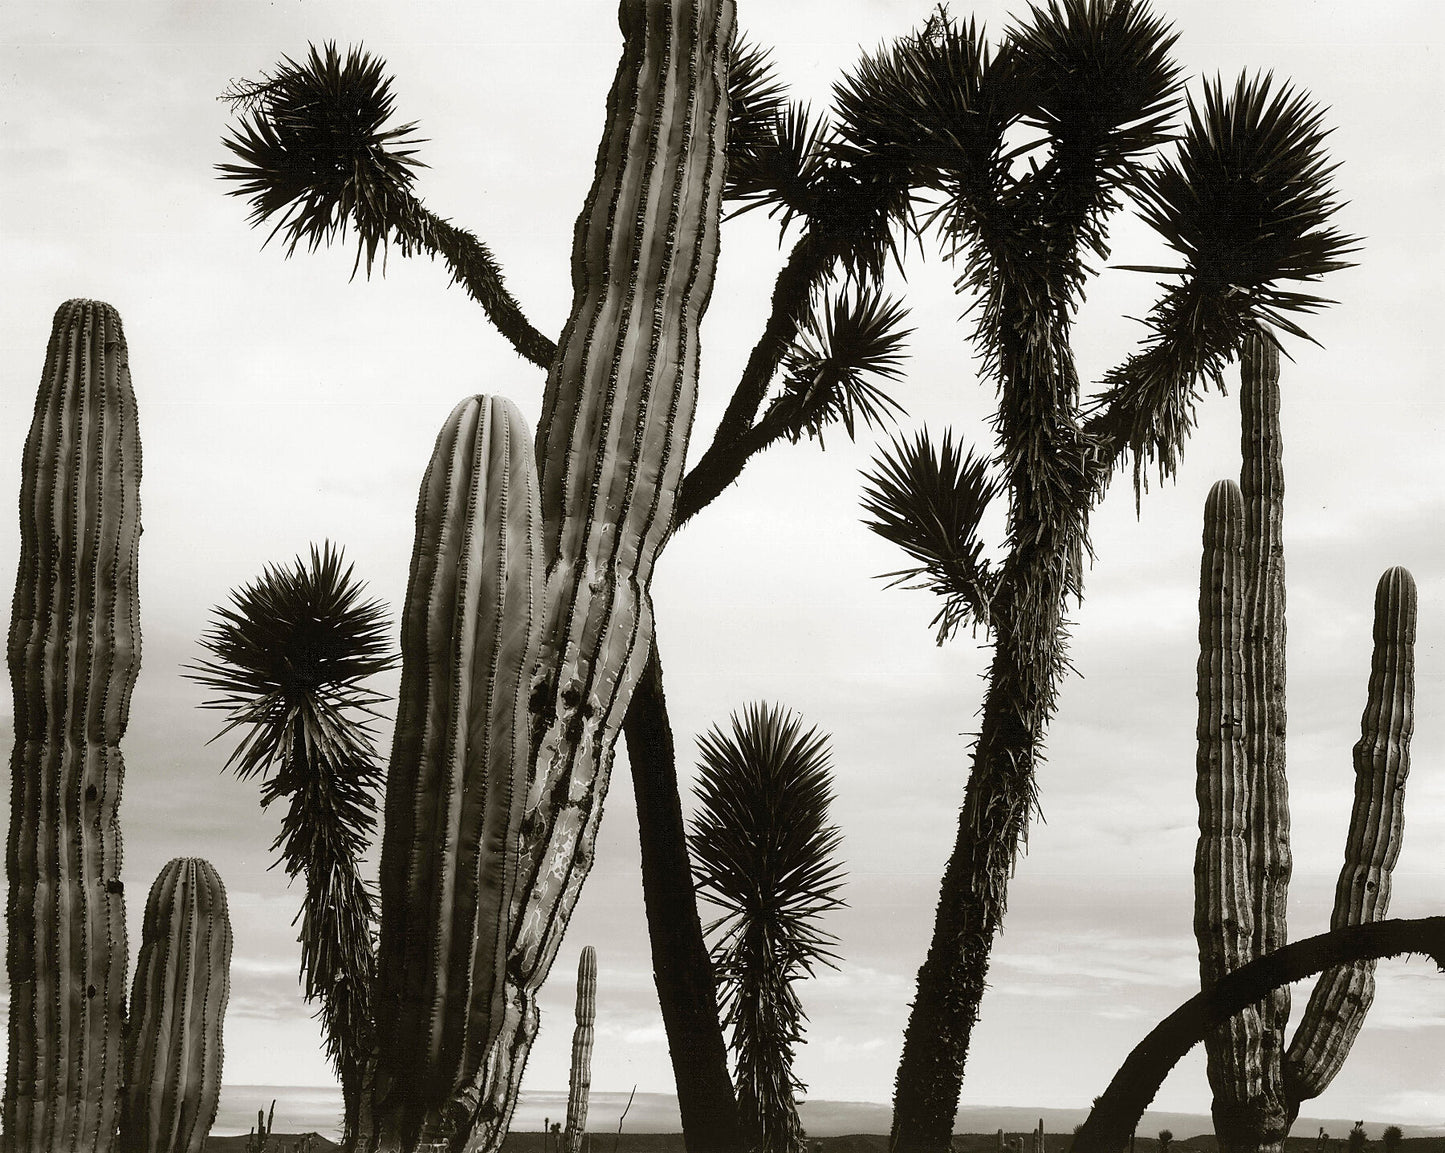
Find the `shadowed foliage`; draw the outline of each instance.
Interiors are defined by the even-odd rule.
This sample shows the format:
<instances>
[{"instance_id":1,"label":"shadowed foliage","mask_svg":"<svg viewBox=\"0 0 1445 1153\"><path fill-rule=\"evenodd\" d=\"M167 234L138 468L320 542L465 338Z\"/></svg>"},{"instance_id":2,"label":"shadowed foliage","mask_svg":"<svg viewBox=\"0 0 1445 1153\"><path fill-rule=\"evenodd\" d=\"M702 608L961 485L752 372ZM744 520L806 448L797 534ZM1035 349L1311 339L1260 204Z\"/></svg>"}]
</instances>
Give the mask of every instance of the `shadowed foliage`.
<instances>
[{"instance_id":1,"label":"shadowed foliage","mask_svg":"<svg viewBox=\"0 0 1445 1153\"><path fill-rule=\"evenodd\" d=\"M732 718L731 735L716 727L699 739L698 809L691 836L698 892L723 910L710 927L724 1022L731 1028L739 1104L746 1124L754 1127L762 1153L799 1153L803 1146L795 1095L804 1088L791 1069L795 1047L801 1040L805 1015L792 984L820 963L833 964L835 938L818 925L823 914L844 904L837 894L844 877L835 859L842 835L826 821L832 793L826 738L781 708L755 704Z\"/></svg>"},{"instance_id":2,"label":"shadowed foliage","mask_svg":"<svg viewBox=\"0 0 1445 1153\"><path fill-rule=\"evenodd\" d=\"M348 1136L354 1134L361 1076L371 1045L375 896L357 868L376 826L376 794L383 777L370 727L386 698L366 688L364 682L396 665L388 637L390 626L381 602L363 600L364 587L344 564L342 552L327 544L289 567L270 565L257 580L232 592L231 603L214 609L214 621L200 641L211 657L189 666L186 674L216 694L204 704L228 715L217 740L238 729L241 737L226 763L242 780L260 776L262 809L281 797L290 801L271 850L278 851L288 877L304 875L305 893L300 914L301 974L306 1000L319 1000L327 1051L343 1084Z\"/></svg>"}]
</instances>

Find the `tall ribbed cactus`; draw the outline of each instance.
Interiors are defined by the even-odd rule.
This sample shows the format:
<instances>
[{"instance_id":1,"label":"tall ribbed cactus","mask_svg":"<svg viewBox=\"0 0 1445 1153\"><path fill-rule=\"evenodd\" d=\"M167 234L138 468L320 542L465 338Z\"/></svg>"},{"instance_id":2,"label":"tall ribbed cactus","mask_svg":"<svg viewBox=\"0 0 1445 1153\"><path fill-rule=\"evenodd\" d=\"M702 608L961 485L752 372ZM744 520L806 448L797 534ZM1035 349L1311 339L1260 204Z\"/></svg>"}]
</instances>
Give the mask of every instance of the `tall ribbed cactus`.
<instances>
[{"instance_id":1,"label":"tall ribbed cactus","mask_svg":"<svg viewBox=\"0 0 1445 1153\"><path fill-rule=\"evenodd\" d=\"M622 0L623 45L592 187L575 232L573 310L548 377L532 487L512 417L505 436L480 436L488 417L464 415L475 402L497 420L498 401L466 402L452 417L472 432L443 431L423 492L403 636L403 683L386 805L378 991L379 1057L374 1099L380 1147L410 1148L424 1131L446 1135L456 1148L495 1150L505 1135L538 1021L536 1002L589 867L619 728L648 650L652 618L648 589L655 560L669 532L696 396L699 325L710 294L717 251L726 115L726 50L733 23L733 0ZM536 516L502 531L493 494L541 490L542 544L535 542ZM475 557L474 582L458 580L443 549ZM507 445L498 463L484 465L455 446ZM474 477L507 476L476 493ZM527 575L509 567L526 555Z\"/></svg>"},{"instance_id":2,"label":"tall ribbed cactus","mask_svg":"<svg viewBox=\"0 0 1445 1153\"><path fill-rule=\"evenodd\" d=\"M579 957L575 1013L575 1026L573 1035L567 1116L565 1134L565 1147L569 1153L581 1153L589 1102L591 1058L594 1043L597 982L597 965L595 948L589 944L583 948Z\"/></svg>"},{"instance_id":3,"label":"tall ribbed cactus","mask_svg":"<svg viewBox=\"0 0 1445 1153\"><path fill-rule=\"evenodd\" d=\"M381 872L382 917L377 982L379 1052L374 1112L383 1148L410 1147L427 1130L464 1128L466 1119L443 1117L452 1096L470 1089L502 1023L504 976L528 763L528 676L538 660L542 593L541 518L531 442L516 406L503 398L476 396L457 404L441 431L421 487L408 593L402 627L403 672L386 800Z\"/></svg>"},{"instance_id":4,"label":"tall ribbed cactus","mask_svg":"<svg viewBox=\"0 0 1445 1153\"><path fill-rule=\"evenodd\" d=\"M1201 579L1197 791L1200 830L1195 867L1195 929L1200 951L1201 980L1207 985L1286 942L1284 911L1290 872L1288 800L1283 761L1284 713L1282 506L1277 353L1258 338L1250 342L1241 366L1245 492L1229 480L1216 483L1206 505ZM1317 1096L1338 1070L1363 1021L1373 984L1373 966L1362 964L1323 973L1286 1058L1282 1039L1289 1007L1287 994L1251 1006L1214 1030L1206 1040L1216 1133L1224 1150L1279 1150L1303 1100ZM1399 850L1413 691L1414 586L1407 572L1395 568L1382 577L1376 599L1375 650L1360 743L1356 747L1355 805L1332 925L1338 927L1385 916L1390 872Z\"/></svg>"},{"instance_id":5,"label":"tall ribbed cactus","mask_svg":"<svg viewBox=\"0 0 1445 1153\"><path fill-rule=\"evenodd\" d=\"M232 936L224 887L213 866L199 858L175 858L160 870L147 900L131 1000L126 1045L127 1084L121 1112L119 1146L120 1153L201 1153L216 1115L221 1085L224 1018L228 1000Z\"/></svg>"},{"instance_id":6,"label":"tall ribbed cactus","mask_svg":"<svg viewBox=\"0 0 1445 1153\"><path fill-rule=\"evenodd\" d=\"M8 653L15 705L11 819L7 850L10 1008L3 1147L15 1153L110 1149L116 1130L127 961L118 813L124 770L119 742L125 731L141 645L137 577L141 453L125 338L115 309L98 302L72 299L57 310L22 467L20 510L21 544Z\"/></svg>"}]
</instances>

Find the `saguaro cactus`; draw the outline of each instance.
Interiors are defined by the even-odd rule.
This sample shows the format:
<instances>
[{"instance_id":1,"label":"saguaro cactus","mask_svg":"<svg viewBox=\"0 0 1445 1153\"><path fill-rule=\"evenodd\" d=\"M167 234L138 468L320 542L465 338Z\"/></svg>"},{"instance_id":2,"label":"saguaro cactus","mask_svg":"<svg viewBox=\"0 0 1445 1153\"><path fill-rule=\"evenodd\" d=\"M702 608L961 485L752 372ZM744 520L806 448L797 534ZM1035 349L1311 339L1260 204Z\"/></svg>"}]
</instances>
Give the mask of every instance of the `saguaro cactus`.
<instances>
[{"instance_id":1,"label":"saguaro cactus","mask_svg":"<svg viewBox=\"0 0 1445 1153\"><path fill-rule=\"evenodd\" d=\"M595 1033L597 978L597 965L595 948L589 944L583 948L579 957L574 1028L565 1137L565 1147L569 1153L581 1153L587 1115L590 1087L590 1066Z\"/></svg>"},{"instance_id":2,"label":"saguaro cactus","mask_svg":"<svg viewBox=\"0 0 1445 1153\"><path fill-rule=\"evenodd\" d=\"M1290 871L1289 820L1284 767L1283 561L1280 537L1283 479L1279 453L1278 357L1255 341L1242 364L1246 494L1230 480L1216 483L1206 505L1201 579L1197 791L1200 833L1195 862L1195 925L1205 986L1285 943L1284 907ZM1290 1006L1280 990L1213 1029L1205 1041L1217 1134L1224 1150L1280 1149L1302 1101L1320 1094L1339 1069L1364 1019L1373 991L1373 964L1364 962L1328 970L1321 976L1286 1057L1281 1039ZM1412 712L1416 599L1413 581L1404 569L1392 569L1382 577L1376 595L1375 648L1360 742L1355 747L1355 803L1331 928L1384 918L1391 872L1400 847Z\"/></svg>"},{"instance_id":3,"label":"saguaro cactus","mask_svg":"<svg viewBox=\"0 0 1445 1153\"><path fill-rule=\"evenodd\" d=\"M176 857L163 868L153 884L147 902L131 999L126 1048L127 1084L121 1114L119 1146L121 1153L201 1153L216 1115L221 1085L224 1018L228 1000L232 936L225 891L217 872L206 860Z\"/></svg>"},{"instance_id":4,"label":"saguaro cactus","mask_svg":"<svg viewBox=\"0 0 1445 1153\"><path fill-rule=\"evenodd\" d=\"M8 651L15 706L11 820L7 849L10 1008L3 1147L14 1152L111 1149L117 1120L127 959L118 814L124 771L120 748L141 653L137 565L141 454L125 337L116 310L96 301L71 300L57 310L22 467L20 555Z\"/></svg>"},{"instance_id":5,"label":"saguaro cactus","mask_svg":"<svg viewBox=\"0 0 1445 1153\"><path fill-rule=\"evenodd\" d=\"M385 1147L414 1145L426 1126L438 1128L451 1095L471 1085L500 1027L518 839L527 787L528 747L527 676L538 660L542 591L541 518L531 442L516 406L502 398L476 396L459 403L443 426L421 487L415 544L401 638L404 662L386 803L381 872L382 917L377 983L379 1055L374 1113Z\"/></svg>"}]
</instances>

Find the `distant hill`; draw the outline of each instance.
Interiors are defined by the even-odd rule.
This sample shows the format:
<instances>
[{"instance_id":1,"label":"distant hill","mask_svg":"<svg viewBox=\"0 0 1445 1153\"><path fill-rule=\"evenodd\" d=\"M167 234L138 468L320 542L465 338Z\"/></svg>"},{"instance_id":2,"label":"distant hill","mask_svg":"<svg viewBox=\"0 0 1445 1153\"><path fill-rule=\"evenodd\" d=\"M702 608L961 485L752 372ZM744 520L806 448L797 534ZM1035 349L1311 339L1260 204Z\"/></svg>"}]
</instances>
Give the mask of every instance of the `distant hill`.
<instances>
[{"instance_id":1,"label":"distant hill","mask_svg":"<svg viewBox=\"0 0 1445 1153\"><path fill-rule=\"evenodd\" d=\"M214 1145L214 1149L244 1148L244 1136L255 1123L256 1111L276 1100L275 1121L278 1131L297 1133L314 1131L334 1139L339 1135L342 1105L339 1087L223 1086L221 1105L213 1131L218 1137L241 1134L241 1146ZM627 1111L619 1153L628 1153L631 1137L663 1137L653 1153L665 1153L673 1147L664 1140L680 1132L681 1123L674 1095L637 1092L628 1106L628 1093L593 1092L589 1101L589 1130L596 1135L615 1135L625 1107ZM1064 1149L1073 1129L1085 1119L1087 1110L967 1106L958 1111L956 1133L985 1135L993 1143L966 1147L983 1151L996 1149L996 1132L1027 1136L1042 1118L1051 1153ZM842 1138L862 1134L887 1134L891 1123L891 1106L879 1103L808 1100L799 1107L803 1126L812 1138ZM1176 1135L1175 1145L1202 1153L1213 1151L1212 1124L1208 1115L1149 1110L1140 1125L1136 1153L1153 1147L1142 1139L1167 1128ZM545 1121L559 1121L566 1116L566 1092L524 1091L514 1116L513 1129L518 1136L541 1133ZM1325 1153L1340 1153L1354 1119L1300 1117L1289 1145L1301 1153L1315 1153L1315 1135L1321 1127L1334 1139ZM1380 1153L1379 1138L1385 1126L1399 1122L1388 1117L1366 1120L1365 1127L1372 1144L1370 1153ZM1431 1127L1399 1125L1407 1138L1445 1138L1445 1125ZM1445 1153L1445 1140L1434 1146L1403 1145L1400 1153ZM824 1144L829 1153L852 1153L852 1146ZM596 1153L612 1153L610 1138ZM857 1146L859 1153L874 1148L865 1144Z\"/></svg>"}]
</instances>

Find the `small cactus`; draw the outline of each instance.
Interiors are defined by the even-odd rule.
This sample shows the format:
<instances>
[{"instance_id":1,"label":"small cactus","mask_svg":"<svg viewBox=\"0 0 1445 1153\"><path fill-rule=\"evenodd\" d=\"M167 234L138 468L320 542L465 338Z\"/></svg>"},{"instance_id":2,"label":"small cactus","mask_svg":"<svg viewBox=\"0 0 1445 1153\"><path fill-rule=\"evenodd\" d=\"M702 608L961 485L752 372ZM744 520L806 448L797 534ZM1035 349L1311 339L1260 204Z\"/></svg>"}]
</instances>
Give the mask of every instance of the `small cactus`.
<instances>
[{"instance_id":1,"label":"small cactus","mask_svg":"<svg viewBox=\"0 0 1445 1153\"><path fill-rule=\"evenodd\" d=\"M158 874L148 897L131 999L126 1048L127 1086L121 1112L119 1143L120 1153L202 1153L217 1111L221 1086L224 1020L228 999L232 936L224 887L213 866L199 858L176 858Z\"/></svg>"},{"instance_id":2,"label":"small cactus","mask_svg":"<svg viewBox=\"0 0 1445 1153\"><path fill-rule=\"evenodd\" d=\"M595 1033L597 978L597 963L595 948L589 944L581 951L578 967L574 1031L569 1082L568 1108L565 1134L567 1153L581 1153L586 1123L590 1085L590 1066Z\"/></svg>"}]
</instances>

